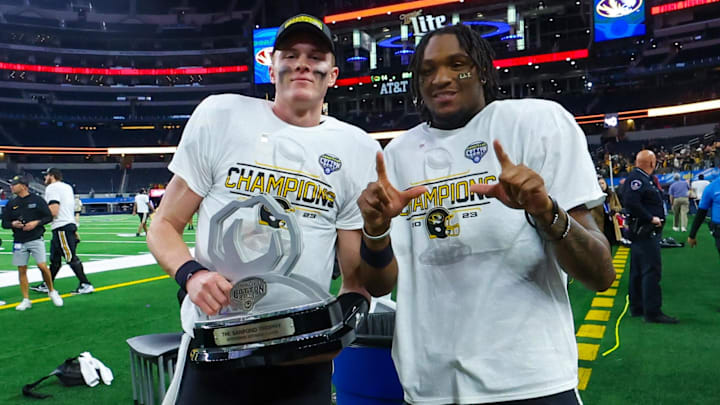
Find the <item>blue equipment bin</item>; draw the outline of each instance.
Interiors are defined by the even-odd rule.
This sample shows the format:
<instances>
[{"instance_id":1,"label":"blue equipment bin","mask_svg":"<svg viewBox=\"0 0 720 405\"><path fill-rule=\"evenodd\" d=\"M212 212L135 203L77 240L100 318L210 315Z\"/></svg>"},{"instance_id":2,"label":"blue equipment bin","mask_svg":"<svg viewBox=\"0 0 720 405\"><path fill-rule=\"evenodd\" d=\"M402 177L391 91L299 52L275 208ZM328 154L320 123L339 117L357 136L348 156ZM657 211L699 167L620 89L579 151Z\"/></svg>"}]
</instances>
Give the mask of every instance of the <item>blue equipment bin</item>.
<instances>
[{"instance_id":1,"label":"blue equipment bin","mask_svg":"<svg viewBox=\"0 0 720 405\"><path fill-rule=\"evenodd\" d=\"M394 364L391 357L391 350L395 316L394 312L369 313L360 323L356 329L356 340L335 358L333 380L336 392L337 405L404 405L403 393Z\"/></svg>"}]
</instances>

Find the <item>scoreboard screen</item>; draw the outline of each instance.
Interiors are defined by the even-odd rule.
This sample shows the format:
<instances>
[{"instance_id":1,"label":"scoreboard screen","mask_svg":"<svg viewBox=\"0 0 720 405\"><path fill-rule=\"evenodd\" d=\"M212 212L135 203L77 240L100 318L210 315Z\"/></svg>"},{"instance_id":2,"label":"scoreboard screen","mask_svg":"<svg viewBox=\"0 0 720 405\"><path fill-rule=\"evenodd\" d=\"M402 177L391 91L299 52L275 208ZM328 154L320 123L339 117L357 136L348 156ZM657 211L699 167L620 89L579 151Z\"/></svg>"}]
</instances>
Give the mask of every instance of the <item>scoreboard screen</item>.
<instances>
[{"instance_id":1,"label":"scoreboard screen","mask_svg":"<svg viewBox=\"0 0 720 405\"><path fill-rule=\"evenodd\" d=\"M594 38L596 42L642 35L646 34L645 17L645 0L594 0Z\"/></svg>"}]
</instances>

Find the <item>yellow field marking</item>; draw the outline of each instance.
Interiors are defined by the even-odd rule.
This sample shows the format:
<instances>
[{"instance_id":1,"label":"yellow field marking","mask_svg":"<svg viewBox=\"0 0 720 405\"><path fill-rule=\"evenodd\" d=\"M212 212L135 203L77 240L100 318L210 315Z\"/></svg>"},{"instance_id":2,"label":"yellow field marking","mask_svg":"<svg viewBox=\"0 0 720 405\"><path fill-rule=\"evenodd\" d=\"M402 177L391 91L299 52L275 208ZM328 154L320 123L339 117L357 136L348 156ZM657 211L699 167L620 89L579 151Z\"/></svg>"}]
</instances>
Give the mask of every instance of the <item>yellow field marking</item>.
<instances>
[{"instance_id":1,"label":"yellow field marking","mask_svg":"<svg viewBox=\"0 0 720 405\"><path fill-rule=\"evenodd\" d=\"M104 291L113 289L118 288L145 283L169 278L168 274L167 275L159 276L151 278L122 283L101 287L95 289L95 291Z\"/></svg>"},{"instance_id":2,"label":"yellow field marking","mask_svg":"<svg viewBox=\"0 0 720 405\"><path fill-rule=\"evenodd\" d=\"M616 343L614 347L610 349L603 353L602 354L603 357L607 355L616 350L620 346L619 331L619 326L620 322L626 313L629 306L629 295L626 295L626 301L625 306L622 312L618 318L616 322L615 329L615 335Z\"/></svg>"},{"instance_id":3,"label":"yellow field marking","mask_svg":"<svg viewBox=\"0 0 720 405\"><path fill-rule=\"evenodd\" d=\"M145 283L169 278L168 274L167 275L160 276L149 278L128 282L121 283L107 286L99 287L95 288L95 292L103 291ZM32 300L31 301L32 304L45 302L50 301L50 297L45 297ZM0 306L0 310L16 307L20 302L12 303ZM65 299L71 297L78 296L70 293L66 293L59 296Z\"/></svg>"},{"instance_id":4,"label":"yellow field marking","mask_svg":"<svg viewBox=\"0 0 720 405\"><path fill-rule=\"evenodd\" d=\"M615 288L610 288L605 291L596 293L597 296L615 296L617 293L617 289Z\"/></svg>"},{"instance_id":5,"label":"yellow field marking","mask_svg":"<svg viewBox=\"0 0 720 405\"><path fill-rule=\"evenodd\" d=\"M619 280L616 280L612 282L611 287L615 288L619 287Z\"/></svg>"},{"instance_id":6,"label":"yellow field marking","mask_svg":"<svg viewBox=\"0 0 720 405\"><path fill-rule=\"evenodd\" d=\"M592 370L590 368L580 367L578 369L578 377L579 381L578 386L578 390L585 390L587 387L591 374Z\"/></svg>"},{"instance_id":7,"label":"yellow field marking","mask_svg":"<svg viewBox=\"0 0 720 405\"><path fill-rule=\"evenodd\" d=\"M614 298L597 297L592 300L591 306L594 307L601 307L612 308L614 303Z\"/></svg>"},{"instance_id":8,"label":"yellow field marking","mask_svg":"<svg viewBox=\"0 0 720 405\"><path fill-rule=\"evenodd\" d=\"M603 321L605 322L609 320L610 316L610 311L604 310L589 310L585 318L586 321L590 320L591 321Z\"/></svg>"},{"instance_id":9,"label":"yellow field marking","mask_svg":"<svg viewBox=\"0 0 720 405\"><path fill-rule=\"evenodd\" d=\"M576 334L577 337L585 337L598 339L602 339L604 335L606 327L604 325L582 324Z\"/></svg>"},{"instance_id":10,"label":"yellow field marking","mask_svg":"<svg viewBox=\"0 0 720 405\"><path fill-rule=\"evenodd\" d=\"M582 343L578 343L578 356L579 360L592 361L596 359L599 348L599 344Z\"/></svg>"}]
</instances>

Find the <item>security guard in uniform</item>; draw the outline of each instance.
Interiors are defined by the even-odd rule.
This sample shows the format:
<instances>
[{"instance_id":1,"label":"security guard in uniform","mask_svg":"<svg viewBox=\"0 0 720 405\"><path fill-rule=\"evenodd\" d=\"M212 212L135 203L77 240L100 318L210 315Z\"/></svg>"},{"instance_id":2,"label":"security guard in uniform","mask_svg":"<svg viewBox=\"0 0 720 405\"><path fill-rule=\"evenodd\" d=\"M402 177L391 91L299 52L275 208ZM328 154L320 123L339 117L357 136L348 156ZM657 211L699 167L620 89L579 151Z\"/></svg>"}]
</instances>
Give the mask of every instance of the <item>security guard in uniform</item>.
<instances>
[{"instance_id":1,"label":"security guard in uniform","mask_svg":"<svg viewBox=\"0 0 720 405\"><path fill-rule=\"evenodd\" d=\"M702 198L698 206L698 211L694 219L688 239L688 244L694 248L697 244L696 236L699 229L704 222L709 209L711 212L711 221L709 225L712 234L715 240L716 248L720 254L720 177L706 187L702 194Z\"/></svg>"},{"instance_id":2,"label":"security guard in uniform","mask_svg":"<svg viewBox=\"0 0 720 405\"><path fill-rule=\"evenodd\" d=\"M656 185L651 175L656 165L656 158L653 152L648 150L641 150L636 157L636 168L630 173L625 182L623 193L623 204L631 216L630 224L632 244L631 253L629 296L631 315L636 316L644 315L646 322L657 323L678 323L677 319L664 314L661 310L662 298L660 283L662 266L660 244L665 215L663 205L662 192Z\"/></svg>"}]
</instances>

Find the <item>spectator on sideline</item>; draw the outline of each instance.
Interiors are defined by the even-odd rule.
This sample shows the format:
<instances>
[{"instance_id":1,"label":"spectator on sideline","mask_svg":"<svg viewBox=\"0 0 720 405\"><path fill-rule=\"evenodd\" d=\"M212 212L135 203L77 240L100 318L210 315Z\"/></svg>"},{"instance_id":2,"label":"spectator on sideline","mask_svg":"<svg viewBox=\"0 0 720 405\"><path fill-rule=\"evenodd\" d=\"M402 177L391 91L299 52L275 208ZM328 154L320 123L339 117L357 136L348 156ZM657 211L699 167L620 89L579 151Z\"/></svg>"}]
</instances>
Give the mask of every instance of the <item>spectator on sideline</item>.
<instances>
[{"instance_id":1,"label":"spectator on sideline","mask_svg":"<svg viewBox=\"0 0 720 405\"><path fill-rule=\"evenodd\" d=\"M715 241L718 252L720 255L720 177L707 186L702 193L702 198L698 206L698 211L694 219L688 238L688 243L691 247L695 247L697 243L696 235L704 220L707 214L708 210L711 210L711 221L709 225L710 229Z\"/></svg>"},{"instance_id":2,"label":"spectator on sideline","mask_svg":"<svg viewBox=\"0 0 720 405\"><path fill-rule=\"evenodd\" d=\"M83 204L79 196L80 195L75 194L74 205L74 210L76 227L79 229L79 224L80 212L81 214ZM78 244L81 241L79 235L78 231L76 231L75 234L77 242Z\"/></svg>"},{"instance_id":3,"label":"spectator on sideline","mask_svg":"<svg viewBox=\"0 0 720 405\"><path fill-rule=\"evenodd\" d=\"M623 239L616 215L622 211L622 207L616 193L608 187L606 181L602 178L598 178L598 182L602 191L606 194L603 204L591 209L591 213L598 227L604 234L611 245L616 245Z\"/></svg>"},{"instance_id":4,"label":"spectator on sideline","mask_svg":"<svg viewBox=\"0 0 720 405\"><path fill-rule=\"evenodd\" d=\"M48 295L55 306L63 306L63 301L58 292L54 289L50 270L46 264L46 253L43 235L45 231L44 225L52 221L52 216L47 204L42 198L29 192L29 182L26 177L18 175L9 180L12 192L17 196L9 201L2 213L2 228L13 230L13 251L12 264L18 267L19 275L19 282L23 300L16 306L16 310L23 311L32 306L29 296L29 288L27 276L27 269L30 256L34 258L37 265L48 288Z\"/></svg>"},{"instance_id":5,"label":"spectator on sideline","mask_svg":"<svg viewBox=\"0 0 720 405\"><path fill-rule=\"evenodd\" d=\"M676 231L687 232L687 217L689 209L689 195L690 187L687 181L680 178L682 177L677 173L673 175L674 182L670 186L668 192L673 212L673 230Z\"/></svg>"},{"instance_id":6,"label":"spectator on sideline","mask_svg":"<svg viewBox=\"0 0 720 405\"><path fill-rule=\"evenodd\" d=\"M692 182L691 186L694 196L694 200L697 207L702 198L703 193L704 189L710 184L709 180L705 180L703 173L698 175L698 180Z\"/></svg>"},{"instance_id":7,"label":"spectator on sideline","mask_svg":"<svg viewBox=\"0 0 720 405\"><path fill-rule=\"evenodd\" d=\"M140 236L142 230L147 236L147 220L151 212L155 212L155 209L147 194L145 189L143 187L135 197L135 200L132 214L133 216L137 214L140 220L136 234L136 237Z\"/></svg>"}]
</instances>

